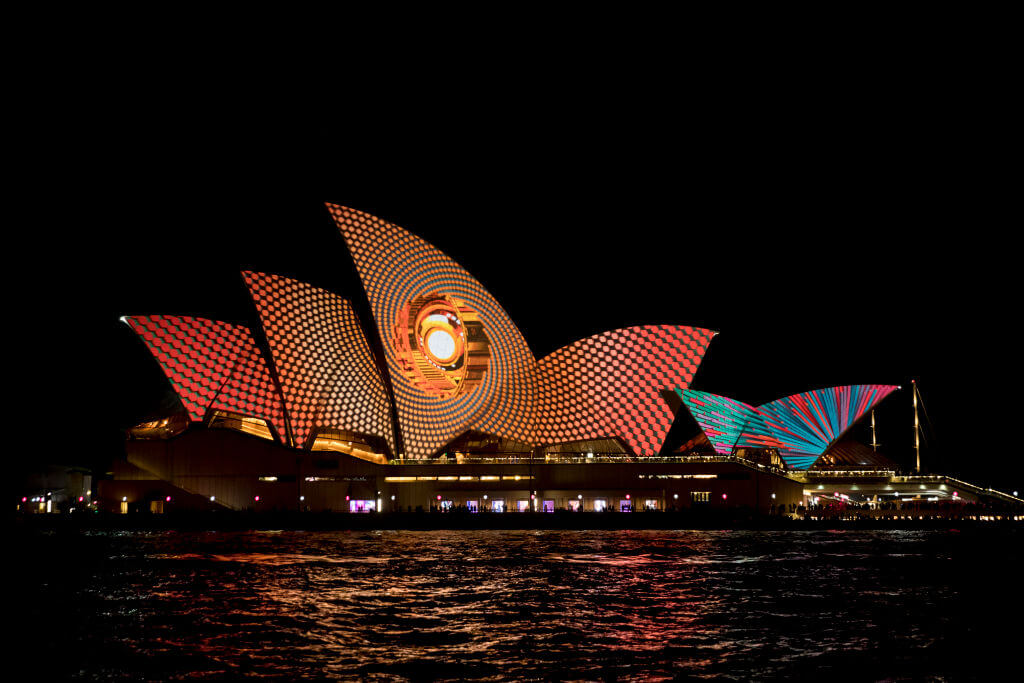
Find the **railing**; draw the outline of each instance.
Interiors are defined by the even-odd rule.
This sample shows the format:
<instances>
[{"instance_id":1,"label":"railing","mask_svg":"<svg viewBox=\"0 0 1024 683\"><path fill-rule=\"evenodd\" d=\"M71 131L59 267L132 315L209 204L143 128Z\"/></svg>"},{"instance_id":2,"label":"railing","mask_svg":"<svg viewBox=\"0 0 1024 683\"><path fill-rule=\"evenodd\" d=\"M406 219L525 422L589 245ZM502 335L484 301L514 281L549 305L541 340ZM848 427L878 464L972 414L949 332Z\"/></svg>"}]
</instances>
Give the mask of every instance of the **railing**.
<instances>
[{"instance_id":1,"label":"railing","mask_svg":"<svg viewBox=\"0 0 1024 683\"><path fill-rule=\"evenodd\" d=\"M673 455L663 456L636 456L618 453L587 453L581 454L555 453L542 456L532 456L528 454L499 454L483 456L467 456L445 457L434 459L393 459L388 462L392 465L427 465L502 464L522 465L561 464L627 463L642 464L670 463L736 463L770 472L783 473L780 469L735 456L730 455L682 456Z\"/></svg>"},{"instance_id":2,"label":"railing","mask_svg":"<svg viewBox=\"0 0 1024 683\"><path fill-rule=\"evenodd\" d=\"M1024 503L1024 499L994 489L980 487L947 475L901 475L889 470L809 470L802 472L790 473L791 478L806 483L809 478L821 478L864 477L868 476L887 477L890 483L899 484L949 484L963 490L970 491L976 495L991 496L1015 503Z\"/></svg>"},{"instance_id":3,"label":"railing","mask_svg":"<svg viewBox=\"0 0 1024 683\"><path fill-rule=\"evenodd\" d=\"M809 478L831 478L854 477L891 477L895 475L896 470L874 469L870 470L808 470L801 472L793 473L793 478L803 481Z\"/></svg>"},{"instance_id":4,"label":"railing","mask_svg":"<svg viewBox=\"0 0 1024 683\"><path fill-rule=\"evenodd\" d=\"M951 483L958 487L972 492L978 495L988 495L993 496L1017 503L1024 503L1024 499L993 489L980 487L947 475L902 475L892 477L892 481L898 483Z\"/></svg>"}]
</instances>

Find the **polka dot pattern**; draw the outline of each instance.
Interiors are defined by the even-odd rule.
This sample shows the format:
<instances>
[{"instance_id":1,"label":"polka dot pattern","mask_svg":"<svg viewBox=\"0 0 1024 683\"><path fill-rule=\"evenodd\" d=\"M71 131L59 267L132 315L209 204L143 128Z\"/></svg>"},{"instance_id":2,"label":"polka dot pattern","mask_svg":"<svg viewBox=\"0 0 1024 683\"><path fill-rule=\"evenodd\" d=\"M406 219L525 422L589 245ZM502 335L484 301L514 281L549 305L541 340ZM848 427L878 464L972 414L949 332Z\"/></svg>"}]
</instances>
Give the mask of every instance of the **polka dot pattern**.
<instances>
[{"instance_id":1,"label":"polka dot pattern","mask_svg":"<svg viewBox=\"0 0 1024 683\"><path fill-rule=\"evenodd\" d=\"M349 301L331 292L285 277L245 271L243 274L262 322L277 371L296 446L302 447L318 427L341 429L385 438L393 453L395 445L388 397L369 345Z\"/></svg>"},{"instance_id":2,"label":"polka dot pattern","mask_svg":"<svg viewBox=\"0 0 1024 683\"><path fill-rule=\"evenodd\" d=\"M674 418L660 391L687 389L714 333L704 329L680 326L641 326L608 332L578 341L536 362L523 337L496 300L464 269L430 244L396 226L359 211L327 205L347 243L365 287L384 347L407 458L429 458L453 439L472 429L521 442L543 445L619 436L637 455L657 455ZM193 420L200 421L211 407L264 418L283 436L286 416L297 448L306 444L317 428L334 428L383 437L396 453L388 393L350 302L330 292L284 277L246 271L245 278L262 321L280 384L279 393L249 329L197 318L154 316L127 319L156 356ZM477 314L489 342L489 363L480 386L450 398L428 393L415 386L404 371L394 342L402 332L399 313L417 296L439 293L457 298Z\"/></svg>"},{"instance_id":3,"label":"polka dot pattern","mask_svg":"<svg viewBox=\"0 0 1024 683\"><path fill-rule=\"evenodd\" d=\"M637 455L658 455L675 416L660 394L660 390L687 389L715 332L703 329L681 326L639 326L602 333L573 343L539 360L537 371L536 439L539 444L547 444L619 436Z\"/></svg>"},{"instance_id":4,"label":"polka dot pattern","mask_svg":"<svg viewBox=\"0 0 1024 683\"><path fill-rule=\"evenodd\" d=\"M264 419L277 431L278 440L285 436L283 401L274 384L264 359L249 329L222 322L199 318L170 316L133 316L124 319L143 340L160 365L180 398L192 421L201 422L209 409L220 409Z\"/></svg>"},{"instance_id":5,"label":"polka dot pattern","mask_svg":"<svg viewBox=\"0 0 1024 683\"><path fill-rule=\"evenodd\" d=\"M401 228L359 211L329 204L328 208L347 243L365 288L384 345L407 459L432 457L447 442L469 429L475 429L514 440L532 443L534 367L537 362L519 331L498 303L477 280L450 258L425 241ZM450 397L428 395L413 385L403 372L397 350L392 342L399 313L415 296L440 292L460 299L477 313L490 343L490 362L482 383L471 392Z\"/></svg>"}]
</instances>

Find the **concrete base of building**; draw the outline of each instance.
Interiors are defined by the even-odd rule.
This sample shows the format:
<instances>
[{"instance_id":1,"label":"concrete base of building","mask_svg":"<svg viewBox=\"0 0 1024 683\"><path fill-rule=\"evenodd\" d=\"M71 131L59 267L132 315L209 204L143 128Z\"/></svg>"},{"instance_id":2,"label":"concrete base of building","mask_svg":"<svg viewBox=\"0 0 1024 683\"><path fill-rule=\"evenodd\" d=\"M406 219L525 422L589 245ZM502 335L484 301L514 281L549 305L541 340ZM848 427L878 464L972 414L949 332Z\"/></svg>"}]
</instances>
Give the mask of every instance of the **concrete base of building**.
<instances>
[{"instance_id":1,"label":"concrete base of building","mask_svg":"<svg viewBox=\"0 0 1024 683\"><path fill-rule=\"evenodd\" d=\"M777 470L737 460L691 461L681 458L634 458L611 462L569 463L527 459L456 462L373 463L342 453L291 449L263 439L231 430L193 429L168 440L134 440L127 442L127 460L116 464L113 478L99 486L98 505L107 512L147 511L157 502L164 512L219 509L258 512L337 512L350 513L431 512L489 514L520 512L603 512L619 514L681 510L711 511L743 509L757 515L794 514L802 501L804 487Z\"/></svg>"}]
</instances>

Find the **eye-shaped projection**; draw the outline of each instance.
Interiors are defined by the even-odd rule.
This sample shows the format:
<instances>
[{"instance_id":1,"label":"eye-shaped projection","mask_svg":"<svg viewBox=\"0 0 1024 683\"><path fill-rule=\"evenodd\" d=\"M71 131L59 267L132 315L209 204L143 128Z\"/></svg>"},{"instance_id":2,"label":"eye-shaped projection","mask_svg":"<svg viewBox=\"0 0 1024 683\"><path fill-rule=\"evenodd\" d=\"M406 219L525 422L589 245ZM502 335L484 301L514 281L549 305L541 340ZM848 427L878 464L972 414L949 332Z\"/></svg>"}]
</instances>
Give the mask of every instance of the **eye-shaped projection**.
<instances>
[{"instance_id":1,"label":"eye-shaped projection","mask_svg":"<svg viewBox=\"0 0 1024 683\"><path fill-rule=\"evenodd\" d=\"M453 297L435 293L417 296L399 311L394 331L394 343L405 375L414 386L431 396L446 397L471 393L483 380L488 368L490 357L488 340L478 316L468 305Z\"/></svg>"}]
</instances>

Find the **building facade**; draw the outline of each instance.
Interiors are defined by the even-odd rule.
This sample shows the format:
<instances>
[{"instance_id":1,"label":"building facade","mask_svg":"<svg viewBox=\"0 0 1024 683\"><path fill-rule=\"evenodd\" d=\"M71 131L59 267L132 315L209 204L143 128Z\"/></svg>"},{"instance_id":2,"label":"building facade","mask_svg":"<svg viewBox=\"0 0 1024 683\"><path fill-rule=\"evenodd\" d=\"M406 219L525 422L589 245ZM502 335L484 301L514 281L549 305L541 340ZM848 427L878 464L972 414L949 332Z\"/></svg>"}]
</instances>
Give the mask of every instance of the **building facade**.
<instances>
[{"instance_id":1,"label":"building facade","mask_svg":"<svg viewBox=\"0 0 1024 683\"><path fill-rule=\"evenodd\" d=\"M328 204L365 288L375 325L365 330L348 299L291 278L256 272L242 273L262 328L258 330L195 317L144 315L123 318L149 348L181 400L181 412L130 429L126 458L100 492L117 509L152 509L178 504L207 508L360 511L466 510L471 512L532 510L627 511L703 506L789 511L801 502L802 488L785 471L808 468L896 386L860 385L815 390L756 407L689 388L715 331L680 325L642 325L593 335L538 359L502 307L473 276L431 244L399 227L359 211ZM680 403L695 416L711 452L661 453Z\"/></svg>"}]
</instances>

